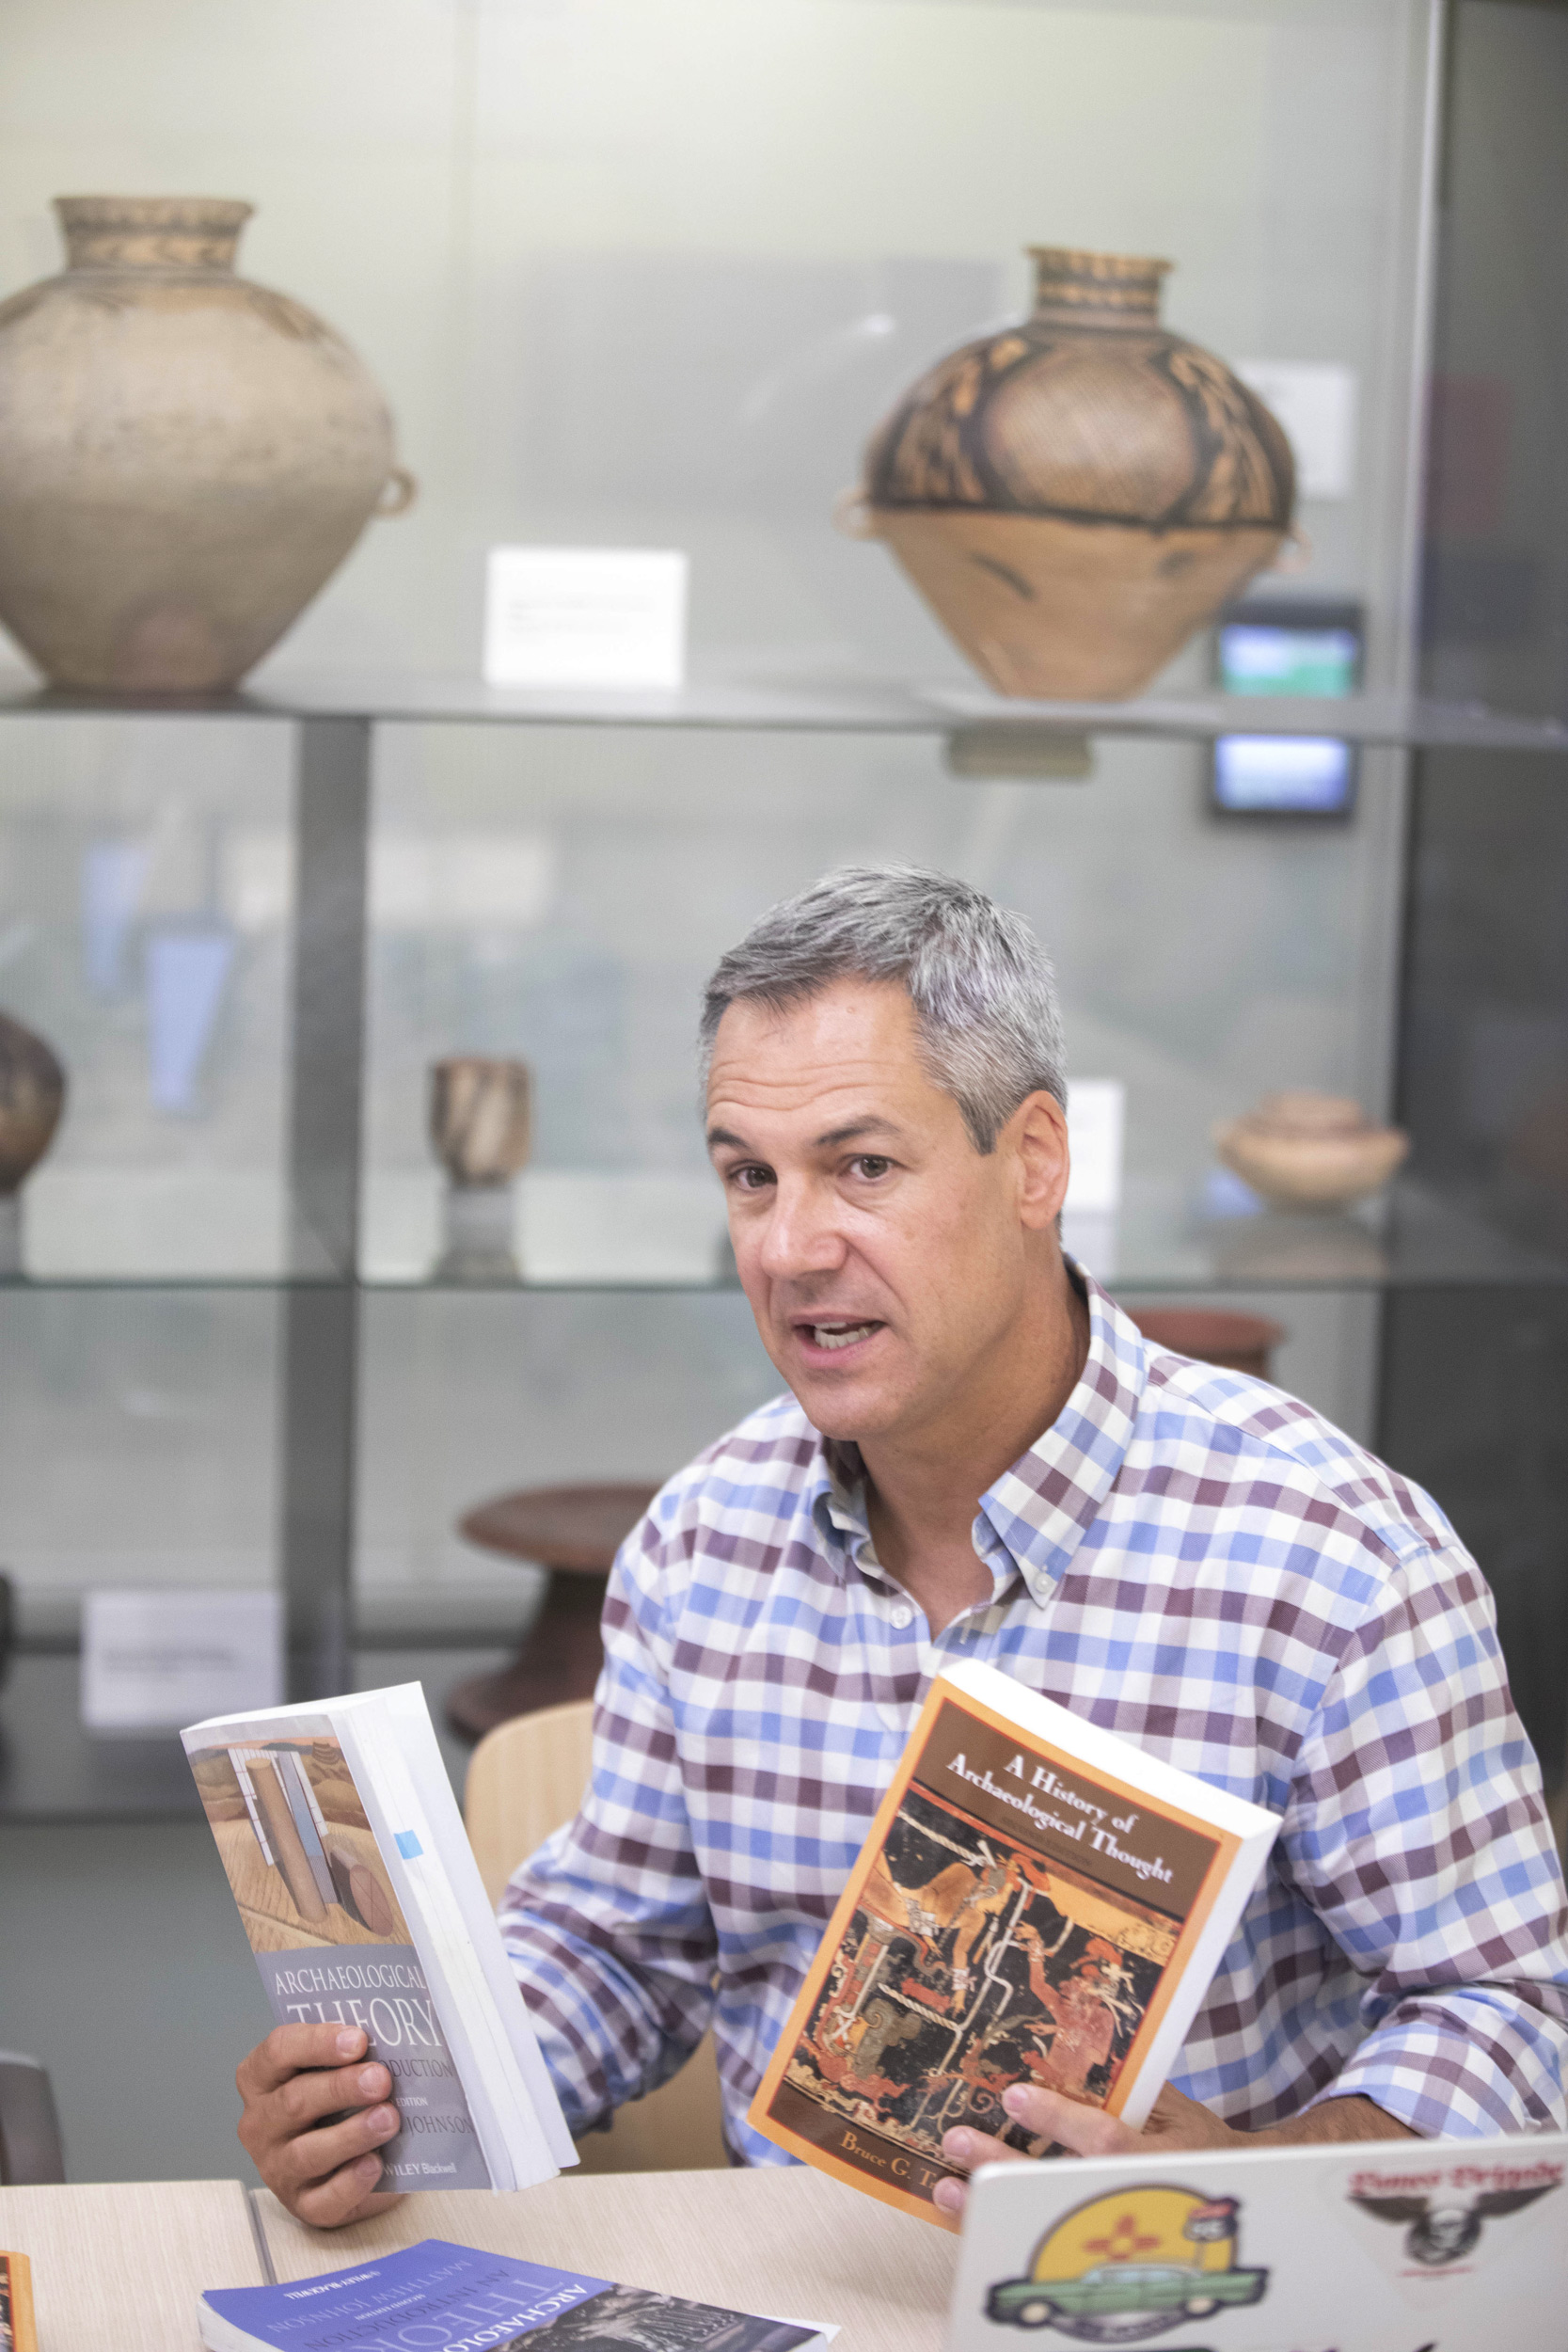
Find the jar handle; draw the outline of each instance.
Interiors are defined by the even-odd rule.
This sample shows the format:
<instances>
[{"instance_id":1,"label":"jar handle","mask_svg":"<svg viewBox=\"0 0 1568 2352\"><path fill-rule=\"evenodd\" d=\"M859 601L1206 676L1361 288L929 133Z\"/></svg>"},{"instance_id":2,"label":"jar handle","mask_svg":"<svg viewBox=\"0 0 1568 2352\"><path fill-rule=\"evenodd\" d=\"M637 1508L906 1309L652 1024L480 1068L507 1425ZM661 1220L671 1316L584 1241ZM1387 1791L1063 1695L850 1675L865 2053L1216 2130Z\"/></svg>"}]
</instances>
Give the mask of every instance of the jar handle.
<instances>
[{"instance_id":1,"label":"jar handle","mask_svg":"<svg viewBox=\"0 0 1568 2352\"><path fill-rule=\"evenodd\" d=\"M879 528L875 510L863 485L841 491L832 507L832 524L843 534L854 539L866 540L879 536Z\"/></svg>"},{"instance_id":2,"label":"jar handle","mask_svg":"<svg viewBox=\"0 0 1568 2352\"><path fill-rule=\"evenodd\" d=\"M372 512L383 517L394 516L406 511L413 502L418 493L417 478L405 467L394 466L390 470L378 495Z\"/></svg>"}]
</instances>

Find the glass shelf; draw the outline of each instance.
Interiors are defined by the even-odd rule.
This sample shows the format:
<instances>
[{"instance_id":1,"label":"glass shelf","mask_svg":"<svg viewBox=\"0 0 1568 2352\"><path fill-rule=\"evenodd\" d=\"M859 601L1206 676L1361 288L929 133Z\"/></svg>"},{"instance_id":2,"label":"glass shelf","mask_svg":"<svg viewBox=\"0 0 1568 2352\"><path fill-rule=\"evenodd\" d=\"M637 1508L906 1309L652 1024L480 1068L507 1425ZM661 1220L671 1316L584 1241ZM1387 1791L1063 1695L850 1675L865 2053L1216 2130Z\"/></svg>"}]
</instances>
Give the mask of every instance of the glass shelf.
<instances>
[{"instance_id":1,"label":"glass shelf","mask_svg":"<svg viewBox=\"0 0 1568 2352\"><path fill-rule=\"evenodd\" d=\"M614 726L738 731L947 735L981 728L1024 737L1036 733L1207 740L1239 731L1335 738L1369 744L1544 753L1568 753L1568 725L1556 718L1503 714L1478 704L1457 704L1390 693L1365 693L1338 699L1269 697L1265 719L1256 700L1210 693L1143 697L1121 702L1033 702L1002 698L974 684L906 681L830 671L795 674L760 668L750 674L715 675L671 692L499 689L467 677L374 673L279 672L233 695L143 698L56 691L14 670L0 679L0 713L80 715L211 716L527 725Z\"/></svg>"},{"instance_id":2,"label":"glass shelf","mask_svg":"<svg viewBox=\"0 0 1568 2352\"><path fill-rule=\"evenodd\" d=\"M1406 1180L1378 1201L1352 1214L1287 1214L1265 1210L1251 1216L1207 1218L1194 1210L1191 1188L1132 1184L1118 1216L1069 1212L1064 1218L1064 1244L1099 1279L1117 1292L1215 1292L1275 1289L1377 1291L1457 1286L1568 1285L1568 1262L1520 1244L1473 1212ZM569 1265L561 1255L547 1272L540 1266L510 1282L443 1272L434 1258L400 1272L371 1263L360 1274L362 1287L377 1290L711 1290L736 1287L721 1269L722 1222L713 1210L682 1239L666 1232L667 1260L661 1267L651 1247L637 1265L624 1260L615 1271L593 1262L591 1228L578 1227L578 1259ZM553 1242L559 1251L566 1236L558 1226ZM519 1250L519 1263L530 1266L526 1243Z\"/></svg>"},{"instance_id":3,"label":"glass shelf","mask_svg":"<svg viewBox=\"0 0 1568 2352\"><path fill-rule=\"evenodd\" d=\"M1350 1214L1276 1213L1206 1217L1196 1205L1196 1186L1132 1182L1118 1215L1068 1213L1065 1244L1101 1281L1119 1291L1362 1290L1568 1284L1568 1261L1513 1238L1478 1211L1405 1179L1383 1199ZM699 1293L734 1289L721 1201L707 1177L554 1170L529 1174L517 1185L513 1242L520 1275L465 1269L442 1259L439 1178L414 1171L374 1182L355 1286L378 1293ZM0 1283L0 1295L79 1290L277 1291L341 1283L347 1278L318 1257L307 1264L258 1253L254 1225L237 1212L252 1202L253 1184L193 1185L182 1220L146 1217L138 1249L107 1259L75 1237L43 1229L55 1246L26 1252L24 1273ZM116 1238L123 1245L135 1232L129 1220ZM277 1232L277 1216L256 1221Z\"/></svg>"}]
</instances>

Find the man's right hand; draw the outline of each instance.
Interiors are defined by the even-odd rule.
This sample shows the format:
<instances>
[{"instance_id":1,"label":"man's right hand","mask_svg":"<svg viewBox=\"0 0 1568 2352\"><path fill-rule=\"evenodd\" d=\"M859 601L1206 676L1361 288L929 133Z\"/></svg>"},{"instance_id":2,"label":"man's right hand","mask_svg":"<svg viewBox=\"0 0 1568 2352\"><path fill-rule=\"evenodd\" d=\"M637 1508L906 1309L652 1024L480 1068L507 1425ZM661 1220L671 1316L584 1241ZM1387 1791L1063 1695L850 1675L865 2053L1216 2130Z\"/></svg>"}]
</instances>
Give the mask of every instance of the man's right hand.
<instances>
[{"instance_id":1,"label":"man's right hand","mask_svg":"<svg viewBox=\"0 0 1568 2352\"><path fill-rule=\"evenodd\" d=\"M363 2063L368 2045L364 2032L343 2026L297 2025L277 2027L245 2058L236 2072L236 2087L245 2105L238 2134L267 2186L294 2216L315 2228L331 2229L368 2217L390 2205L401 2192L375 2193L383 2164L377 2151L399 2128L388 2069L379 2062Z\"/></svg>"}]
</instances>

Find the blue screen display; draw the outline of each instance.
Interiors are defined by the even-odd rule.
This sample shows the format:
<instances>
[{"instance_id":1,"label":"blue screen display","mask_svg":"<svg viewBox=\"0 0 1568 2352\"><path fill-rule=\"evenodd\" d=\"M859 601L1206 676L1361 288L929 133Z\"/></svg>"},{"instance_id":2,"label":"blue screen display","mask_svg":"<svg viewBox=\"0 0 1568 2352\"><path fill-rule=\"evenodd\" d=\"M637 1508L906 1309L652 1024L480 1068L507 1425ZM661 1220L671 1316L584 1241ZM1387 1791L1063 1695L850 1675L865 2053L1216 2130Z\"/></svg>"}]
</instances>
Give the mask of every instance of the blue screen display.
<instances>
[{"instance_id":1,"label":"blue screen display","mask_svg":"<svg viewBox=\"0 0 1568 2352\"><path fill-rule=\"evenodd\" d=\"M1213 794L1219 808L1235 813L1335 815L1349 810L1354 781L1352 746L1331 739L1250 736L1220 737L1214 746Z\"/></svg>"},{"instance_id":2,"label":"blue screen display","mask_svg":"<svg viewBox=\"0 0 1568 2352\"><path fill-rule=\"evenodd\" d=\"M1344 696L1354 691L1360 653L1358 634L1348 628L1305 628L1232 622L1222 627L1219 633L1220 681L1231 693Z\"/></svg>"}]
</instances>

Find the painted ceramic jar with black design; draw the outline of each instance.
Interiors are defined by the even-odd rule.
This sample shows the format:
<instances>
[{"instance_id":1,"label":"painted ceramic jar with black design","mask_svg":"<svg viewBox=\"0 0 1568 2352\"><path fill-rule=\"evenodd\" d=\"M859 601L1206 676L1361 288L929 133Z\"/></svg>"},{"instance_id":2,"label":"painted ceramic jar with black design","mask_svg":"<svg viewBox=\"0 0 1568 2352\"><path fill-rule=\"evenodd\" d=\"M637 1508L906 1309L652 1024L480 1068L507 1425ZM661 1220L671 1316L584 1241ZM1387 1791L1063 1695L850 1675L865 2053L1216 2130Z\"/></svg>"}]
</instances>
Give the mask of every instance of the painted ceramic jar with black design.
<instances>
[{"instance_id":1,"label":"painted ceramic jar with black design","mask_svg":"<svg viewBox=\"0 0 1568 2352\"><path fill-rule=\"evenodd\" d=\"M1277 552L1291 525L1295 473L1290 446L1275 418L1222 360L1159 324L1164 261L1032 247L1037 284L1033 315L944 358L913 387L871 439L863 484L843 513L847 529L886 541L951 637L994 687L1009 695L1113 699L1135 693Z\"/></svg>"}]
</instances>

